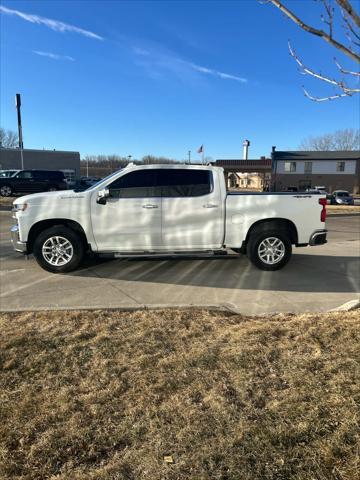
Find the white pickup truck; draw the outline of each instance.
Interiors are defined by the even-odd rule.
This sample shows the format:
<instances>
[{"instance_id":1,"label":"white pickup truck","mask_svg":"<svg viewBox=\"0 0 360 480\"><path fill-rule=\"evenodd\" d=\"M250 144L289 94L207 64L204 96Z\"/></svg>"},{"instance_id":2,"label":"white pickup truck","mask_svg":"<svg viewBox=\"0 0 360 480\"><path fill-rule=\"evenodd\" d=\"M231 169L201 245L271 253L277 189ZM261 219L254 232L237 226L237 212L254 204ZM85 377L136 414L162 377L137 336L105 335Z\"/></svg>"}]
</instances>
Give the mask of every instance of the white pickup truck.
<instances>
[{"instance_id":1,"label":"white pickup truck","mask_svg":"<svg viewBox=\"0 0 360 480\"><path fill-rule=\"evenodd\" d=\"M11 229L14 250L27 254L33 253L41 267L55 273L70 272L79 266L86 252L109 254L120 257L160 255L208 254L233 252L246 253L255 266L264 270L276 270L281 268L291 259L292 245L301 246L326 244L327 229L325 229L326 195L300 193L231 193L227 192L222 168L211 166L181 165L159 165L137 166L131 164L82 192L62 191L33 194L17 198L14 202L13 215L17 222Z\"/></svg>"}]
</instances>

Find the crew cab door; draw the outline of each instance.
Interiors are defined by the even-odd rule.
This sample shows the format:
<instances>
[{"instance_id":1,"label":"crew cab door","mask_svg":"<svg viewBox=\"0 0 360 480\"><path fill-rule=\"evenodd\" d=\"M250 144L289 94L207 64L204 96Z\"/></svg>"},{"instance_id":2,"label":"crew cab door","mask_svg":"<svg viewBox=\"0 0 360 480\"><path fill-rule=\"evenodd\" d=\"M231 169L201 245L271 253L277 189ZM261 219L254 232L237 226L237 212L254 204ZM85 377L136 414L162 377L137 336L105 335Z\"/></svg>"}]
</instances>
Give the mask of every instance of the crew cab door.
<instances>
[{"instance_id":1,"label":"crew cab door","mask_svg":"<svg viewBox=\"0 0 360 480\"><path fill-rule=\"evenodd\" d=\"M164 249L171 250L204 249L214 249L222 247L224 231L224 206L222 201L218 175L209 169L199 168L175 168L171 169L159 169L157 182L162 191L162 242Z\"/></svg>"},{"instance_id":2,"label":"crew cab door","mask_svg":"<svg viewBox=\"0 0 360 480\"><path fill-rule=\"evenodd\" d=\"M126 173L107 186L110 194L105 205L97 203L97 191L95 190L91 197L91 218L94 237L99 251L137 251L157 249L161 248L161 198L156 186L156 171L151 169L145 169Z\"/></svg>"}]
</instances>

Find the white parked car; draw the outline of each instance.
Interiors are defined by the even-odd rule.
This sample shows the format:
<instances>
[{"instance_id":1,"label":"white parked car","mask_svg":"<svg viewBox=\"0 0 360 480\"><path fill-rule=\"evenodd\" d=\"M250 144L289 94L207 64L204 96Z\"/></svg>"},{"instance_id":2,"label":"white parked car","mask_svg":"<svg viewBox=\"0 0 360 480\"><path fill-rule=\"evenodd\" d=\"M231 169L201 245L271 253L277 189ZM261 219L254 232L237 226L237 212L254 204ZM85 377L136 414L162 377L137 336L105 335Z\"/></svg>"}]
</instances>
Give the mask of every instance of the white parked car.
<instances>
[{"instance_id":1,"label":"white parked car","mask_svg":"<svg viewBox=\"0 0 360 480\"><path fill-rule=\"evenodd\" d=\"M85 191L48 192L19 197L14 202L14 217L17 222L11 230L14 249L27 254L33 253L38 263L45 269L52 272L70 272L78 267L87 251L110 254L119 257L161 255L170 253L175 255L233 251L247 254L252 262L259 268L265 270L276 270L281 268L291 259L292 245L300 246L325 244L327 232L325 228L326 196L301 193L227 193L223 169L219 167L188 165L159 165L137 166L131 164L125 168L111 175Z\"/></svg>"}]
</instances>

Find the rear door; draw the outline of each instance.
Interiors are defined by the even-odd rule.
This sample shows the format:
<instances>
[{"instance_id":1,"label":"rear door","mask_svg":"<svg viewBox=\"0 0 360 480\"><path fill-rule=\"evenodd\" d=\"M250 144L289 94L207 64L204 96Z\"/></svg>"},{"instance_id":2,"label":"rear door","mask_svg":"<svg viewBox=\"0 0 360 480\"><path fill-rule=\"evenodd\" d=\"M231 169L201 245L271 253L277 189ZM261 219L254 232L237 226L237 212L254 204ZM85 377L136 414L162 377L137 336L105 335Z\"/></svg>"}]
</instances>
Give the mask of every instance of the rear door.
<instances>
[{"instance_id":1,"label":"rear door","mask_svg":"<svg viewBox=\"0 0 360 480\"><path fill-rule=\"evenodd\" d=\"M221 248L223 241L223 212L224 208L220 193L220 185L214 183L219 181L218 177L210 169L178 168L171 169L159 169L157 183L161 187L162 195L162 244L165 249L174 250L201 249L208 249Z\"/></svg>"},{"instance_id":2,"label":"rear door","mask_svg":"<svg viewBox=\"0 0 360 480\"><path fill-rule=\"evenodd\" d=\"M49 186L49 182L48 173L44 171L35 171L33 172L34 178L34 191L39 192L47 191Z\"/></svg>"}]
</instances>

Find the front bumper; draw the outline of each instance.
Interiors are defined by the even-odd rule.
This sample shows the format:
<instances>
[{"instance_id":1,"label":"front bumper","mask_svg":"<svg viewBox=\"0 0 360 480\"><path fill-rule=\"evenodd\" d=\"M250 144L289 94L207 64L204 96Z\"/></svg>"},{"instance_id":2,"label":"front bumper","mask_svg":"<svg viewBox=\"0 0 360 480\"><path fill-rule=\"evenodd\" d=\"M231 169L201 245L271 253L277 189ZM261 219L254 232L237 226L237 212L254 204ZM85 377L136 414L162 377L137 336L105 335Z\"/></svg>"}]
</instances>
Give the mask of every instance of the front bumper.
<instances>
[{"instance_id":1,"label":"front bumper","mask_svg":"<svg viewBox=\"0 0 360 480\"><path fill-rule=\"evenodd\" d=\"M19 238L19 229L18 225L13 225L10 230L11 234L11 240L13 247L15 251L20 252L24 254L27 254L27 246L26 242L21 242Z\"/></svg>"},{"instance_id":2,"label":"front bumper","mask_svg":"<svg viewBox=\"0 0 360 480\"><path fill-rule=\"evenodd\" d=\"M324 229L325 230L318 230L312 233L312 234L309 241L309 245L312 246L321 245L327 243L327 233L328 231Z\"/></svg>"}]
</instances>

